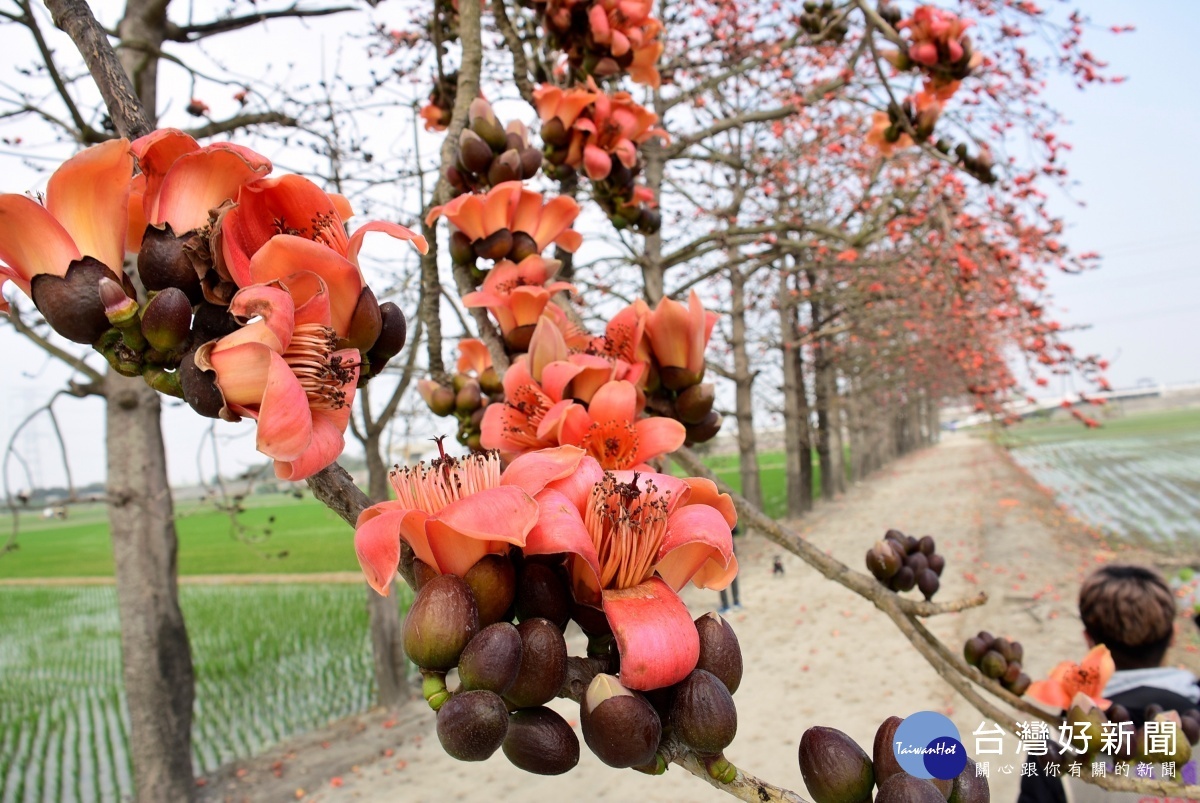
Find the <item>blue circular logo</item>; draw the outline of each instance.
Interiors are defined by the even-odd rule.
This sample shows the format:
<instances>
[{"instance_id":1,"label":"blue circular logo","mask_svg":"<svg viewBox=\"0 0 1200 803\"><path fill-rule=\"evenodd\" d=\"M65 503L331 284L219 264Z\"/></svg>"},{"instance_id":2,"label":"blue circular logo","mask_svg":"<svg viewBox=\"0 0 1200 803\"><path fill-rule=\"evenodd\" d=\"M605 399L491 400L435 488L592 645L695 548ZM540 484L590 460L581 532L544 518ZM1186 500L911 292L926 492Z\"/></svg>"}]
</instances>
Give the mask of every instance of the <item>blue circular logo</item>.
<instances>
[{"instance_id":1,"label":"blue circular logo","mask_svg":"<svg viewBox=\"0 0 1200 803\"><path fill-rule=\"evenodd\" d=\"M967 756L956 726L944 715L931 711L922 711L905 718L897 728L892 745L894 754L902 769L917 778L949 780L958 776L966 766Z\"/></svg>"}]
</instances>

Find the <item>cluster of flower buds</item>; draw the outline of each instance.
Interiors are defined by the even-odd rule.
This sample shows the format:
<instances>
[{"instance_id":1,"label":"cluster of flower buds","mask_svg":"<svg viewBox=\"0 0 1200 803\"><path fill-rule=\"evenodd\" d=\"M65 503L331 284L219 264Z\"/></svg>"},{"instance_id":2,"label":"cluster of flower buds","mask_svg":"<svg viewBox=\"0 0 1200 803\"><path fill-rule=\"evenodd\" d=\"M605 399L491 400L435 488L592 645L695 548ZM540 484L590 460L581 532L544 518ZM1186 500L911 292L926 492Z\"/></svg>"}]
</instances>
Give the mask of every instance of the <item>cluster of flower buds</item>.
<instances>
[{"instance_id":1,"label":"cluster of flower buds","mask_svg":"<svg viewBox=\"0 0 1200 803\"><path fill-rule=\"evenodd\" d=\"M562 631L574 620L587 637L588 671L596 673L580 702L583 739L604 763L656 773L664 771L663 738L676 738L710 761L711 770L727 781L736 770L719 756L737 731L732 696L742 678L742 656L731 626L713 612L694 621L677 593L688 582L713 590L725 588L737 573L730 528L737 522L731 499L706 480L632 471L608 472L581 448L567 446L522 453L502 471L499 454L489 452L396 469L390 477L397 499L370 507L359 518L354 545L368 583L385 594L400 566L402 541L412 549L411 577L417 593L402 630L404 651L423 670L425 698L438 713L437 733L447 753L462 760L484 760L500 748L515 766L537 774L560 774L575 766L581 749L571 728L544 704L564 693L570 659ZM459 685L447 684L447 673L457 668Z\"/></svg>"},{"instance_id":2,"label":"cluster of flower buds","mask_svg":"<svg viewBox=\"0 0 1200 803\"><path fill-rule=\"evenodd\" d=\"M503 400L503 388L486 346L477 339L464 339L459 343L460 353L456 372L448 386L427 379L418 381L418 390L431 412L440 417L454 416L458 423L456 440L473 451L482 451L481 428L487 405Z\"/></svg>"},{"instance_id":3,"label":"cluster of flower buds","mask_svg":"<svg viewBox=\"0 0 1200 803\"><path fill-rule=\"evenodd\" d=\"M542 167L542 153L537 147L530 145L528 128L521 121L512 121L502 127L487 100L478 97L470 104L468 123L460 135L455 164L447 168L446 176L452 188L458 193L482 191L506 182L532 179Z\"/></svg>"},{"instance_id":4,"label":"cluster of flower buds","mask_svg":"<svg viewBox=\"0 0 1200 803\"><path fill-rule=\"evenodd\" d=\"M957 803L990 803L990 789L986 776L977 775L975 764L969 757L964 768L954 779L922 778L911 775L902 768L894 753L895 734L902 721L901 717L893 716L885 720L877 730L873 745L873 754L869 755L845 733L835 728L816 726L808 728L801 737L798 754L799 765L810 797L816 803L860 803L872 800L873 791L875 803L944 803L948 800Z\"/></svg>"},{"instance_id":5,"label":"cluster of flower buds","mask_svg":"<svg viewBox=\"0 0 1200 803\"><path fill-rule=\"evenodd\" d=\"M975 636L966 640L963 649L964 658L969 665L976 666L986 677L997 680L1009 691L1018 696L1023 695L1030 687L1032 680L1022 669L1024 654L1023 646L1018 642L1002 637L997 638L985 631L981 631Z\"/></svg>"},{"instance_id":6,"label":"cluster of flower buds","mask_svg":"<svg viewBox=\"0 0 1200 803\"><path fill-rule=\"evenodd\" d=\"M928 601L940 588L940 577L945 566L945 558L936 551L936 541L927 535L918 539L894 529L887 531L883 540L877 542L866 554L866 566L875 577L893 591L902 592L918 587Z\"/></svg>"},{"instance_id":7,"label":"cluster of flower buds","mask_svg":"<svg viewBox=\"0 0 1200 803\"><path fill-rule=\"evenodd\" d=\"M658 88L661 81L656 65L664 47L660 39L662 23L651 16L652 0L528 0L539 11L553 47L563 51L574 78L581 81L588 77L607 78L627 72L636 83Z\"/></svg>"},{"instance_id":8,"label":"cluster of flower buds","mask_svg":"<svg viewBox=\"0 0 1200 803\"><path fill-rule=\"evenodd\" d=\"M970 154L968 147L965 143L961 143L954 147L955 158L958 165L967 173L982 183L989 184L995 183L997 178L994 172L994 161L989 151L984 147L975 155ZM949 143L940 139L936 147L945 154L949 152Z\"/></svg>"},{"instance_id":9,"label":"cluster of flower buds","mask_svg":"<svg viewBox=\"0 0 1200 803\"><path fill-rule=\"evenodd\" d=\"M122 375L139 376L158 391L184 398L199 414L236 421L245 416L258 420L257 448L273 459L280 478L301 479L327 466L340 454L355 390L400 351L407 335L404 316L393 303L380 304L364 282L356 260L365 232L381 231L425 249L424 240L397 224L374 222L348 237L343 222L352 214L347 202L299 176L269 177L271 162L249 149L224 142L203 147L181 131L166 128L136 140L115 140L87 149L66 162L50 180L44 206L22 195L0 195L5 225L0 232L0 279L11 280L30 296L50 326L66 339L93 346ZM137 285L122 269L126 253L136 254Z\"/></svg>"},{"instance_id":10,"label":"cluster of flower buds","mask_svg":"<svg viewBox=\"0 0 1200 803\"><path fill-rule=\"evenodd\" d=\"M803 11L799 18L799 24L802 30L814 37L821 37L823 41L841 42L849 32L849 22L846 14L839 10L835 10L833 0L825 0L818 2L814 0L806 0L803 5Z\"/></svg>"},{"instance_id":11,"label":"cluster of flower buds","mask_svg":"<svg viewBox=\"0 0 1200 803\"><path fill-rule=\"evenodd\" d=\"M656 126L658 116L637 104L628 92L604 93L590 76L584 84L566 90L546 84L534 91L535 104L542 122L541 133L550 174L560 180L582 168L592 183L594 196L617 229L632 227L644 233L657 232L662 220L654 205L653 194L636 183L641 170L638 147L652 138L666 139L666 132Z\"/></svg>"}]
</instances>

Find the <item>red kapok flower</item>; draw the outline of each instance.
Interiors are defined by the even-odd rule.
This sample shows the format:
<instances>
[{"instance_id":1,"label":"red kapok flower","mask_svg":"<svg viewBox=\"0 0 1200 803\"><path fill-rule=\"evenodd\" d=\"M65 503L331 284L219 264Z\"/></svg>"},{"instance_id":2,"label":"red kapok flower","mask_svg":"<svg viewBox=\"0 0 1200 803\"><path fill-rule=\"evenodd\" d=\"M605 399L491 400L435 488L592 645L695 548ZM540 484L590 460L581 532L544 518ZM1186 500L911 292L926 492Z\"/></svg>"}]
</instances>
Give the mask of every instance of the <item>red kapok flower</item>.
<instances>
[{"instance_id":1,"label":"red kapok flower","mask_svg":"<svg viewBox=\"0 0 1200 803\"><path fill-rule=\"evenodd\" d=\"M570 227L580 211L578 204L568 196L557 196L544 204L541 193L524 190L521 181L509 181L497 185L483 195L473 193L461 195L444 205L432 208L425 222L430 225L443 216L472 241L481 240L501 230L526 233L533 239L539 252L543 250L552 242L572 253L582 244L582 235Z\"/></svg>"},{"instance_id":2,"label":"red kapok flower","mask_svg":"<svg viewBox=\"0 0 1200 803\"><path fill-rule=\"evenodd\" d=\"M440 574L464 575L481 558L491 553L505 554L510 545L523 546L538 517L538 507L532 496L542 490L548 482L573 474L583 455L576 449L547 450L515 460L501 477L500 456L494 452L476 453L463 458L441 457L430 464L393 470L390 479L398 499L373 506L362 512L356 526L355 551L370 586L385 596L399 565L401 540L412 548L416 557Z\"/></svg>"},{"instance_id":3,"label":"red kapok flower","mask_svg":"<svg viewBox=\"0 0 1200 803\"><path fill-rule=\"evenodd\" d=\"M567 282L551 281L561 265L557 260L545 259L538 255L532 255L517 263L503 259L487 272L481 290L465 294L462 299L464 307L486 307L499 324L503 335L511 341L516 330L528 326L522 347L526 344L552 295L560 291L575 291L574 286Z\"/></svg>"},{"instance_id":4,"label":"red kapok flower","mask_svg":"<svg viewBox=\"0 0 1200 803\"><path fill-rule=\"evenodd\" d=\"M1092 699L1098 707L1107 708L1110 702L1102 697L1103 691L1115 670L1115 665L1107 647L1102 644L1093 647L1080 665L1070 661L1060 662L1051 672L1047 679L1033 682L1027 691L1027 695L1054 708L1067 709L1077 693L1082 693Z\"/></svg>"},{"instance_id":5,"label":"red kapok flower","mask_svg":"<svg viewBox=\"0 0 1200 803\"><path fill-rule=\"evenodd\" d=\"M64 276L71 263L91 256L119 277L124 256L133 160L128 139L117 139L88 148L67 160L54 172L47 185L44 206L24 195L0 194L0 290L9 279L29 296L31 279L40 274ZM0 312L7 312L8 306L0 294Z\"/></svg>"},{"instance_id":6,"label":"red kapok flower","mask_svg":"<svg viewBox=\"0 0 1200 803\"><path fill-rule=\"evenodd\" d=\"M636 387L629 380L607 382L595 392L587 406L571 404L546 415L541 427L559 426L560 442L580 446L606 470L638 469L645 466L648 461L678 449L686 440L686 430L679 421L662 417L640 418L641 405Z\"/></svg>"},{"instance_id":7,"label":"red kapok flower","mask_svg":"<svg viewBox=\"0 0 1200 803\"><path fill-rule=\"evenodd\" d=\"M267 158L246 147L224 142L201 147L191 136L177 129L160 129L136 140L131 145L142 174L134 183L133 200L141 199L141 215L135 220L131 220L129 250L138 251L144 225L169 226L177 236L201 228L209 223L211 211L236 198L240 187L271 172L272 164Z\"/></svg>"},{"instance_id":8,"label":"red kapok flower","mask_svg":"<svg viewBox=\"0 0 1200 803\"><path fill-rule=\"evenodd\" d=\"M357 349L337 349L337 334L332 326L330 296L321 283L308 280L309 274L297 274L298 280L255 285L239 291L230 302L230 312L241 321L255 319L229 335L201 346L194 357L198 368L214 371L225 404L220 417L237 422L243 415L257 420L256 448L274 460L277 477L290 480L303 479L331 464L342 452L360 368L360 357Z\"/></svg>"},{"instance_id":9,"label":"red kapok flower","mask_svg":"<svg viewBox=\"0 0 1200 803\"><path fill-rule=\"evenodd\" d=\"M682 680L695 668L699 653L699 641L688 610L676 593L690 581L702 588L718 590L726 587L738 571L732 548L731 527L737 522L731 500L707 480L684 480L656 473L604 472L597 462L586 456L572 475L549 483L535 496L539 510L537 524L528 535L523 551L528 555L567 553L573 592L578 603L601 607L616 639L621 658L620 681L629 688L647 690L667 686Z\"/></svg>"}]
</instances>

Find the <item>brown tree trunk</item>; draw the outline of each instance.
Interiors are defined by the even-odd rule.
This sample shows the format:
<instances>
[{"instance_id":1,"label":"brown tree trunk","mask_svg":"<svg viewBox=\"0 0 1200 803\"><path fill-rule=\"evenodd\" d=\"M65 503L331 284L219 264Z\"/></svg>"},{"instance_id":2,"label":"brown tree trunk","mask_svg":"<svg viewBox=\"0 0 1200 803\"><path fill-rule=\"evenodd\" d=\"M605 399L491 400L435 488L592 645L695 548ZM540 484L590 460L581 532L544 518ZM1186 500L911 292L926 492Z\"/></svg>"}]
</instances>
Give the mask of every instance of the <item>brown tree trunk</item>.
<instances>
[{"instance_id":1,"label":"brown tree trunk","mask_svg":"<svg viewBox=\"0 0 1200 803\"><path fill-rule=\"evenodd\" d=\"M788 517L798 517L812 508L812 462L808 431L808 408L803 376L803 363L797 340L797 300L793 295L787 270L781 270L779 276L779 299L784 407L784 443Z\"/></svg>"},{"instance_id":2,"label":"brown tree trunk","mask_svg":"<svg viewBox=\"0 0 1200 803\"><path fill-rule=\"evenodd\" d=\"M405 681L406 662L401 639L401 624L397 595L381 596L367 585L366 590L370 633L379 706L397 708L408 699ZM388 469L382 455L381 439L382 427L364 441L368 473L369 495L374 503L385 501L389 498Z\"/></svg>"},{"instance_id":3,"label":"brown tree trunk","mask_svg":"<svg viewBox=\"0 0 1200 803\"><path fill-rule=\"evenodd\" d=\"M137 800L149 802L191 800L195 792L191 754L191 733L194 678L189 643L177 595L176 574L177 545L171 492L168 484L158 395L141 380L110 373L106 381L106 397L108 510L113 543L125 689L130 719L130 744Z\"/></svg>"},{"instance_id":4,"label":"brown tree trunk","mask_svg":"<svg viewBox=\"0 0 1200 803\"><path fill-rule=\"evenodd\" d=\"M642 267L645 300L653 307L665 294L665 269L662 258L662 237L660 231L645 235L642 259ZM665 170L665 159L661 145L657 139L651 139L642 146L644 161L644 178L646 185L654 194L654 198L661 198L661 191ZM664 109L659 108L660 118Z\"/></svg>"},{"instance_id":5,"label":"brown tree trunk","mask_svg":"<svg viewBox=\"0 0 1200 803\"><path fill-rule=\"evenodd\" d=\"M745 277L738 266L734 266L731 271L732 316L731 347L733 354L735 393L735 417L737 421L737 437L742 495L758 508L762 508L761 478L754 430L752 390L756 372L751 372L746 340Z\"/></svg>"}]
</instances>

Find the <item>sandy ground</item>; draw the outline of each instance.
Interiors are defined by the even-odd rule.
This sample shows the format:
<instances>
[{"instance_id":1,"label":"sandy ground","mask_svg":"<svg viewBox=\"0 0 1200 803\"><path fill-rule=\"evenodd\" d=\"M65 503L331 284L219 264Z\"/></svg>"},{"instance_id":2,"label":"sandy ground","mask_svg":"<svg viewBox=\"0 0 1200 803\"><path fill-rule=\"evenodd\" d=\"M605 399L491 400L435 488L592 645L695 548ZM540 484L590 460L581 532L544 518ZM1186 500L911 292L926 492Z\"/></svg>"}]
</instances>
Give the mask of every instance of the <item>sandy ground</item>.
<instances>
[{"instance_id":1,"label":"sandy ground","mask_svg":"<svg viewBox=\"0 0 1200 803\"><path fill-rule=\"evenodd\" d=\"M1074 603L1080 579L1094 566L1114 557L1097 536L1056 509L1049 496L1009 461L1004 452L983 441L956 434L935 447L906 457L800 522L801 534L860 571L866 549L889 528L935 537L948 562L938 600L948 600L984 589L992 600L984 608L933 620L931 627L954 650L981 628L1018 639L1025 646L1027 671L1037 679L1061 659L1080 659L1085 651ZM970 753L982 717L944 684L892 624L867 601L816 574L798 559L762 538L750 533L739 546L741 610L730 617L743 647L746 672L736 699L739 717L738 736L725 753L732 762L773 783L804 793L796 749L805 728L819 724L843 729L868 750L879 722L890 714L904 716L919 710L941 710L955 721ZM512 767L500 752L479 765L460 763L444 755L436 739L434 714L416 700L399 713L376 712L342 721L202 780L206 800L416 801L475 800L719 801L731 799L676 766L659 778L607 768L583 747L580 765L568 775L550 778L528 775ZM992 770L993 800L1016 800L1017 773L1006 777ZM1173 658L1197 670L1196 635L1190 624ZM694 616L717 607L717 594L690 589L683 594ZM578 710L567 700L553 706L577 726ZM773 556L782 554L786 575L772 576ZM1016 740L1005 747L1005 760L1017 764ZM577 655L584 645L577 632L569 644Z\"/></svg>"}]
</instances>

